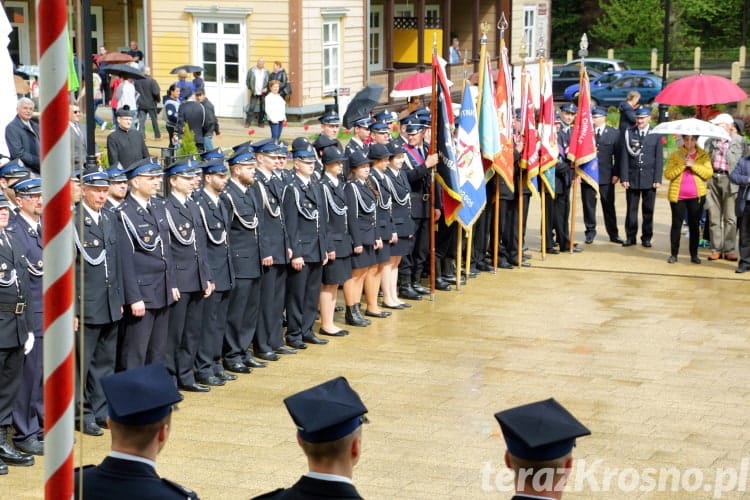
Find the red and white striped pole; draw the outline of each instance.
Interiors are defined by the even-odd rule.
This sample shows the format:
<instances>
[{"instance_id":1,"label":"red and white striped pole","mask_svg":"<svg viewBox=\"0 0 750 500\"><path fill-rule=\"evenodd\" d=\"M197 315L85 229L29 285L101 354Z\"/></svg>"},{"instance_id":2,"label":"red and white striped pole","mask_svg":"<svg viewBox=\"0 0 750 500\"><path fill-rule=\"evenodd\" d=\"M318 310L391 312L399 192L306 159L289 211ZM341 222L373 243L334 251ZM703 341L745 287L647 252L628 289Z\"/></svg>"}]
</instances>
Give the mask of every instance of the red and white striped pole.
<instances>
[{"instance_id":1,"label":"red and white striped pole","mask_svg":"<svg viewBox=\"0 0 750 500\"><path fill-rule=\"evenodd\" d=\"M43 257L45 265L43 284L45 439L45 499L71 499L73 495L73 421L74 417L73 288L73 245L71 199L69 187L70 167L70 143L68 127L68 95L67 9L66 0L37 0L37 33L40 74L41 144L41 167L44 204L43 215Z\"/></svg>"}]
</instances>

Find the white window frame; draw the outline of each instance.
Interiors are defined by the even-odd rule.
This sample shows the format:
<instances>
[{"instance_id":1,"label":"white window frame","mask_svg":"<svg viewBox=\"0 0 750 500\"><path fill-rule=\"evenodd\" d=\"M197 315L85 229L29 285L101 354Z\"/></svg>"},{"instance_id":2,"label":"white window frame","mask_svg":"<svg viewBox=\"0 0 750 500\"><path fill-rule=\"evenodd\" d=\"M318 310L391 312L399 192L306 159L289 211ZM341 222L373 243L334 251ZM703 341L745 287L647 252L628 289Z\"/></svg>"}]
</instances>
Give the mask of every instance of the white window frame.
<instances>
[{"instance_id":1,"label":"white window frame","mask_svg":"<svg viewBox=\"0 0 750 500\"><path fill-rule=\"evenodd\" d=\"M414 17L414 4L394 4L394 17Z\"/></svg>"},{"instance_id":2,"label":"white window frame","mask_svg":"<svg viewBox=\"0 0 750 500\"><path fill-rule=\"evenodd\" d=\"M341 55L342 19L339 17L332 17L324 16L322 25L321 44L322 70L322 75L323 93L331 92L340 87L341 77ZM333 57L329 57L329 61L333 63L326 67L325 60L326 52L334 53ZM335 27L336 39L327 40L327 36L330 32ZM327 80L327 75L331 78Z\"/></svg>"},{"instance_id":3,"label":"white window frame","mask_svg":"<svg viewBox=\"0 0 750 500\"><path fill-rule=\"evenodd\" d=\"M384 5L374 5L370 7L370 13L368 39L368 65L369 71L382 71L384 64L383 50L384 48ZM380 23L375 27L372 23L372 14L377 14ZM373 49L377 49L378 61L373 61ZM377 47L373 47L373 36L377 34Z\"/></svg>"},{"instance_id":4,"label":"white window frame","mask_svg":"<svg viewBox=\"0 0 750 500\"><path fill-rule=\"evenodd\" d=\"M28 2L11 1L10 0L3 2L3 7L7 8L11 7L16 8L21 8L23 12L24 23L15 23L8 19L12 28L18 29L19 55L19 65L30 65L31 63L30 55L29 36L30 25L29 21Z\"/></svg>"},{"instance_id":5,"label":"white window frame","mask_svg":"<svg viewBox=\"0 0 750 500\"><path fill-rule=\"evenodd\" d=\"M536 53L536 46L537 42L536 37L536 22L537 14L536 16L537 6L524 6L523 13L523 40L525 41L527 49L527 57L533 57Z\"/></svg>"},{"instance_id":6,"label":"white window frame","mask_svg":"<svg viewBox=\"0 0 750 500\"><path fill-rule=\"evenodd\" d=\"M425 5L425 18L440 18L440 5L438 4L432 4L428 5Z\"/></svg>"},{"instance_id":7,"label":"white window frame","mask_svg":"<svg viewBox=\"0 0 750 500\"><path fill-rule=\"evenodd\" d=\"M95 15L96 22L96 26L91 26L92 31L90 37L92 38L96 38L98 43L96 47L92 47L92 51L98 54L98 49L102 46L107 46L104 42L103 15L103 6L91 6L91 14Z\"/></svg>"}]
</instances>

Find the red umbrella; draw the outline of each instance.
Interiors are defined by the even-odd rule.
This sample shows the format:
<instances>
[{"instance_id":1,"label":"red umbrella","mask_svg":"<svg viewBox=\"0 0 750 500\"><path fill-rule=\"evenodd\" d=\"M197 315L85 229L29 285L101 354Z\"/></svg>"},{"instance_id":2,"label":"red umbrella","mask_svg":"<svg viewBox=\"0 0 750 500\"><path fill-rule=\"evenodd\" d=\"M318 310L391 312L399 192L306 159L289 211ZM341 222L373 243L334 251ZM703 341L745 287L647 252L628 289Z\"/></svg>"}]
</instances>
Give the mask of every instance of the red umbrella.
<instances>
[{"instance_id":1,"label":"red umbrella","mask_svg":"<svg viewBox=\"0 0 750 500\"><path fill-rule=\"evenodd\" d=\"M417 73L405 78L396 84L390 95L393 98L403 98L431 94L432 90L432 71L426 71L428 72ZM451 86L452 82L448 81L448 85Z\"/></svg>"},{"instance_id":2,"label":"red umbrella","mask_svg":"<svg viewBox=\"0 0 750 500\"><path fill-rule=\"evenodd\" d=\"M656 102L664 104L688 106L708 105L741 101L748 98L747 94L737 85L727 78L704 74L699 74L679 79L666 86L655 98Z\"/></svg>"}]
</instances>

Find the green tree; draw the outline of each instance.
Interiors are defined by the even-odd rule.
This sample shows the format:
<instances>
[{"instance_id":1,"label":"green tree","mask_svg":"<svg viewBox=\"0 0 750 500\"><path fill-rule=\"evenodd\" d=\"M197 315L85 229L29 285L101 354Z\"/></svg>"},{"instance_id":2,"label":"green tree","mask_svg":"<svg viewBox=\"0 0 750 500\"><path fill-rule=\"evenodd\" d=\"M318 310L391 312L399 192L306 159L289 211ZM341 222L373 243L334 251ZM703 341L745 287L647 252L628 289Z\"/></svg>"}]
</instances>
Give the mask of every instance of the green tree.
<instances>
[{"instance_id":1,"label":"green tree","mask_svg":"<svg viewBox=\"0 0 750 500\"><path fill-rule=\"evenodd\" d=\"M590 40L593 45L614 48L641 48L645 50L661 46L664 12L661 0L641 0L635 4L630 0L605 0L600 4L601 14L590 30Z\"/></svg>"}]
</instances>

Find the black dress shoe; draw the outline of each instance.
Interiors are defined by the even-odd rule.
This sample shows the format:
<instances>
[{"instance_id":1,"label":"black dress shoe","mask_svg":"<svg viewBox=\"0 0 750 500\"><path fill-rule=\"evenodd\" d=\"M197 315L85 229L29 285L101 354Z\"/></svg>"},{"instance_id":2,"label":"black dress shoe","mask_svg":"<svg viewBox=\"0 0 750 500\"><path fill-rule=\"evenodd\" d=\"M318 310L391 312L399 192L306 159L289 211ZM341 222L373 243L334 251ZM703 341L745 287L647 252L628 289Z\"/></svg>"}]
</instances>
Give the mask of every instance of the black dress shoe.
<instances>
[{"instance_id":1,"label":"black dress shoe","mask_svg":"<svg viewBox=\"0 0 750 500\"><path fill-rule=\"evenodd\" d=\"M546 253L551 254L559 254L560 252L560 250L556 248L551 248L547 249Z\"/></svg>"},{"instance_id":2,"label":"black dress shoe","mask_svg":"<svg viewBox=\"0 0 750 500\"><path fill-rule=\"evenodd\" d=\"M506 261L502 261L497 265L502 269L512 269L514 266L510 263Z\"/></svg>"},{"instance_id":3,"label":"black dress shoe","mask_svg":"<svg viewBox=\"0 0 750 500\"><path fill-rule=\"evenodd\" d=\"M677 257L673 255L669 255L671 256L667 259L667 263L672 264L677 262Z\"/></svg>"},{"instance_id":4,"label":"black dress shoe","mask_svg":"<svg viewBox=\"0 0 750 500\"><path fill-rule=\"evenodd\" d=\"M8 469L7 465L0 460L0 475L7 475L8 473Z\"/></svg>"},{"instance_id":5,"label":"black dress shoe","mask_svg":"<svg viewBox=\"0 0 750 500\"><path fill-rule=\"evenodd\" d=\"M412 288L418 293L422 295L429 295L431 294L430 290L420 284L415 282L416 283L412 283Z\"/></svg>"},{"instance_id":6,"label":"black dress shoe","mask_svg":"<svg viewBox=\"0 0 750 500\"><path fill-rule=\"evenodd\" d=\"M750 268L748 268L744 266L738 266L738 267L735 271L735 273L741 274L747 272Z\"/></svg>"},{"instance_id":7,"label":"black dress shoe","mask_svg":"<svg viewBox=\"0 0 750 500\"><path fill-rule=\"evenodd\" d=\"M490 272L494 271L494 268L488 264L487 264L483 262L480 262L476 264L476 268L480 271L485 272Z\"/></svg>"},{"instance_id":8,"label":"black dress shoe","mask_svg":"<svg viewBox=\"0 0 750 500\"><path fill-rule=\"evenodd\" d=\"M306 343L317 345L324 345L330 342L326 339L322 339L314 335L315 334L311 332L306 335L303 336L303 340L305 344Z\"/></svg>"},{"instance_id":9,"label":"black dress shoe","mask_svg":"<svg viewBox=\"0 0 750 500\"><path fill-rule=\"evenodd\" d=\"M389 309L397 310L401 310L405 308L403 304L390 305L383 303L382 302L381 307L383 307Z\"/></svg>"},{"instance_id":10,"label":"black dress shoe","mask_svg":"<svg viewBox=\"0 0 750 500\"><path fill-rule=\"evenodd\" d=\"M701 259L697 256L692 256L691 258L691 262L695 264L700 264L702 263Z\"/></svg>"},{"instance_id":11,"label":"black dress shoe","mask_svg":"<svg viewBox=\"0 0 750 500\"><path fill-rule=\"evenodd\" d=\"M186 385L178 385L179 390L189 392L205 393L210 391L210 387L197 383Z\"/></svg>"},{"instance_id":12,"label":"black dress shoe","mask_svg":"<svg viewBox=\"0 0 750 500\"><path fill-rule=\"evenodd\" d=\"M586 236L585 239L585 243L588 244L592 244L594 240L594 237L592 236Z\"/></svg>"},{"instance_id":13,"label":"black dress shoe","mask_svg":"<svg viewBox=\"0 0 750 500\"><path fill-rule=\"evenodd\" d=\"M223 381L233 381L238 379L238 376L231 373L225 371L221 371L221 372L215 375L215 377ZM205 385L211 385L209 384L202 384Z\"/></svg>"},{"instance_id":14,"label":"black dress shoe","mask_svg":"<svg viewBox=\"0 0 750 500\"><path fill-rule=\"evenodd\" d=\"M225 370L235 373L246 374L251 373L252 370L243 363L241 362L231 362L233 363L224 362L223 365Z\"/></svg>"},{"instance_id":15,"label":"black dress shoe","mask_svg":"<svg viewBox=\"0 0 750 500\"><path fill-rule=\"evenodd\" d=\"M296 341L287 342L287 346L290 348L298 350L302 350L307 349L307 345L301 340L294 340ZM286 354L281 352L277 348L276 352L280 354Z\"/></svg>"},{"instance_id":16,"label":"black dress shoe","mask_svg":"<svg viewBox=\"0 0 750 500\"><path fill-rule=\"evenodd\" d=\"M345 336L349 334L350 333L346 330L342 329L336 332L329 332L325 330L321 327L319 330L319 334L324 335L338 337Z\"/></svg>"},{"instance_id":17,"label":"black dress shoe","mask_svg":"<svg viewBox=\"0 0 750 500\"><path fill-rule=\"evenodd\" d=\"M280 359L280 356L274 352L272 351L268 351L270 352L265 352L255 353L255 357L262 359L266 361L276 361Z\"/></svg>"},{"instance_id":18,"label":"black dress shoe","mask_svg":"<svg viewBox=\"0 0 750 500\"><path fill-rule=\"evenodd\" d=\"M364 313L365 316L379 318L385 318L390 317L392 313L385 311L377 312L372 312L368 310L367 309Z\"/></svg>"},{"instance_id":19,"label":"black dress shoe","mask_svg":"<svg viewBox=\"0 0 750 500\"><path fill-rule=\"evenodd\" d=\"M244 360L243 362L247 367L252 368L263 368L267 366L267 363L260 361L254 359L254 358L250 357L250 358Z\"/></svg>"},{"instance_id":20,"label":"black dress shoe","mask_svg":"<svg viewBox=\"0 0 750 500\"><path fill-rule=\"evenodd\" d=\"M96 422L96 423L100 428L105 429L109 429L109 427L106 420L101 420L97 419ZM43 440L39 438L40 442L43 442Z\"/></svg>"},{"instance_id":21,"label":"black dress shoe","mask_svg":"<svg viewBox=\"0 0 750 500\"><path fill-rule=\"evenodd\" d=\"M617 237L612 237L614 238L610 238L610 242L619 244L623 244L624 242L621 238Z\"/></svg>"},{"instance_id":22,"label":"black dress shoe","mask_svg":"<svg viewBox=\"0 0 750 500\"><path fill-rule=\"evenodd\" d=\"M650 240L646 240L642 241L642 246L647 248L651 248L652 246L652 244Z\"/></svg>"},{"instance_id":23,"label":"black dress shoe","mask_svg":"<svg viewBox=\"0 0 750 500\"><path fill-rule=\"evenodd\" d=\"M35 461L33 455L25 453L17 449L5 440L0 445L0 461L8 465L19 466L33 466ZM99 429L100 433L101 429Z\"/></svg>"},{"instance_id":24,"label":"black dress shoe","mask_svg":"<svg viewBox=\"0 0 750 500\"><path fill-rule=\"evenodd\" d=\"M277 354L286 355L296 354L297 350L291 347L284 346L280 346L273 351Z\"/></svg>"},{"instance_id":25,"label":"black dress shoe","mask_svg":"<svg viewBox=\"0 0 750 500\"><path fill-rule=\"evenodd\" d=\"M42 442L38 440L35 436L30 437L25 440L15 443L15 447L22 452L26 453L26 454L42 456L44 455L44 446Z\"/></svg>"},{"instance_id":26,"label":"black dress shoe","mask_svg":"<svg viewBox=\"0 0 750 500\"><path fill-rule=\"evenodd\" d=\"M414 288L410 285L406 286L403 286L399 288L398 294L399 298L410 300L422 300L422 296L414 290Z\"/></svg>"},{"instance_id":27,"label":"black dress shoe","mask_svg":"<svg viewBox=\"0 0 750 500\"><path fill-rule=\"evenodd\" d=\"M77 430L81 432L86 435L93 436L102 436L104 433L102 429L94 422L85 422L81 427L80 423L76 425ZM7 463L12 463L5 459L5 458L0 451L0 458ZM0 445L0 450L1 450L2 445Z\"/></svg>"},{"instance_id":28,"label":"black dress shoe","mask_svg":"<svg viewBox=\"0 0 750 500\"><path fill-rule=\"evenodd\" d=\"M224 379L217 376L210 376L206 378L196 378L197 382L203 385L210 386L224 386L226 383Z\"/></svg>"},{"instance_id":29,"label":"black dress shoe","mask_svg":"<svg viewBox=\"0 0 750 500\"><path fill-rule=\"evenodd\" d=\"M571 252L576 253L578 253L583 252L583 248L579 247L577 244L572 248Z\"/></svg>"},{"instance_id":30,"label":"black dress shoe","mask_svg":"<svg viewBox=\"0 0 750 500\"><path fill-rule=\"evenodd\" d=\"M440 291L451 291L451 287L448 283L441 279L436 279L435 286L436 289Z\"/></svg>"},{"instance_id":31,"label":"black dress shoe","mask_svg":"<svg viewBox=\"0 0 750 500\"><path fill-rule=\"evenodd\" d=\"M624 247L634 246L635 245L635 241L633 240L627 240L623 242L622 245Z\"/></svg>"}]
</instances>

